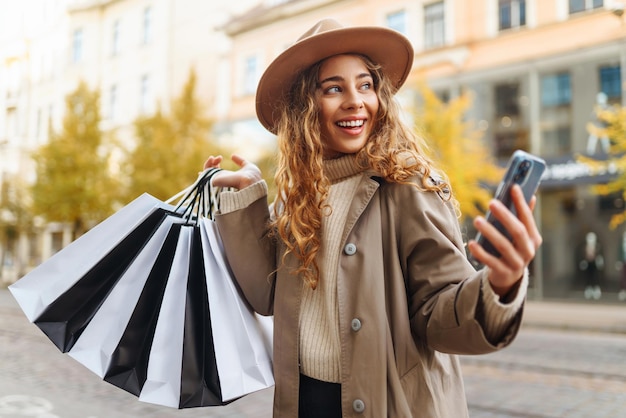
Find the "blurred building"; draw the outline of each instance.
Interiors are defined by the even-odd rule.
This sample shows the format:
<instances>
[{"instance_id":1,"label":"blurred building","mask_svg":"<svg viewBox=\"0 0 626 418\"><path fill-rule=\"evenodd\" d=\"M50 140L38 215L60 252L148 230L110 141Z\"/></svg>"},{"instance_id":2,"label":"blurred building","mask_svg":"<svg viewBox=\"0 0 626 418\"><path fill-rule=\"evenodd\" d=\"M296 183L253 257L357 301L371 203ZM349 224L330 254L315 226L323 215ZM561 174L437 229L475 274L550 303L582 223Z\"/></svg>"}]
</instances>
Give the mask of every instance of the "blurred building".
<instances>
[{"instance_id":1,"label":"blurred building","mask_svg":"<svg viewBox=\"0 0 626 418\"><path fill-rule=\"evenodd\" d=\"M60 130L65 110L65 96L76 88L81 79L100 92L103 131L128 144L133 138L133 122L138 116L152 113L160 105L166 112L173 97L179 96L191 70L196 70L198 91L208 111L215 114L226 99L218 96L216 80L226 71L217 65L223 55L228 53L230 41L217 27L227 21L233 13L240 13L255 4L257 0L241 0L230 2L198 0L24 0L18 1L0 0L0 183L3 193L13 193L34 181L34 167L29 153L48 140L49 128ZM11 230L13 214L5 210L0 215L3 241L0 246L0 283L13 281L71 241L70 229L65 225L35 223L32 232Z\"/></svg>"},{"instance_id":2,"label":"blurred building","mask_svg":"<svg viewBox=\"0 0 626 418\"><path fill-rule=\"evenodd\" d=\"M586 274L583 246L588 233L594 232L599 251L596 260L603 292L601 301L614 301L621 273L624 227L608 230L610 215L625 208L621 198L600 198L590 193L590 185L604 182L615 174L612 166L595 173L575 161L576 154L606 155L607 141L590 138L585 125L593 121L593 111L598 102L626 104L626 21L622 0L239 0L235 1L175 0L0 0L0 185L12 192L35 179L29 152L48 140L48 127L61 128L65 96L75 88L81 79L100 91L104 131L113 133L123 141L132 141L132 120L161 106L166 110L172 98L179 94L191 68L197 71L199 92L217 123L217 132L224 141L246 147L246 154L273 147L274 139L256 120L254 98L257 81L270 61L321 18L332 17L347 25L380 25L405 33L416 50L413 72L398 98L408 108L416 103L416 83L424 79L444 101L470 91L475 99L468 117L476 121L496 157L503 163L514 149L522 148L545 157L549 163L536 212L545 242L532 268L531 298L584 298ZM0 280L12 281L68 243L71 238L67 227L34 222L35 231L14 236L0 246ZM1 212L0 226L10 224L13 214Z\"/></svg>"},{"instance_id":3,"label":"blurred building","mask_svg":"<svg viewBox=\"0 0 626 418\"><path fill-rule=\"evenodd\" d=\"M469 90L475 99L469 115L484 131L484 138L503 164L514 149L521 148L542 156L550 163L540 191L537 215L544 238L542 249L532 266L531 298L583 298L589 264L584 257L585 236L593 232L602 251L595 264L601 285L603 301L615 301L622 272L621 244L625 229L609 230L608 223L613 212L625 210L622 198L597 197L590 192L589 185L604 182L616 173L612 166L594 173L576 161L576 154L606 155L608 142L589 137L586 125L591 122L597 101L626 105L626 25L623 1L593 0L386 0L275 0L260 4L230 21L223 29L232 39L232 52L229 58L233 76L229 87L231 101L222 123L224 130L260 141L268 136L256 120L254 101L256 84L265 66L318 20L331 16L345 25L377 25L389 27L405 34L412 42L416 52L413 71L400 96L402 103L411 104L415 94L413 87L418 80L425 80L444 101ZM587 293L588 298L600 297L599 293Z\"/></svg>"}]
</instances>

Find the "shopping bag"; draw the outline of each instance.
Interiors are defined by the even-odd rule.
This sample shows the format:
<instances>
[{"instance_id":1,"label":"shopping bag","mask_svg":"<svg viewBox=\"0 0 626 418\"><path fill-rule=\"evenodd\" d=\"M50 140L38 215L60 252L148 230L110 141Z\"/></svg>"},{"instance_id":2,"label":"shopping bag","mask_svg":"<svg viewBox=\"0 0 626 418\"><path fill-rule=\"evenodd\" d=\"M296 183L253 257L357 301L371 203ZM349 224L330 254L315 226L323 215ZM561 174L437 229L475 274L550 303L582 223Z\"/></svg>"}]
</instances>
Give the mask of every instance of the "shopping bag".
<instances>
[{"instance_id":1,"label":"shopping bag","mask_svg":"<svg viewBox=\"0 0 626 418\"><path fill-rule=\"evenodd\" d=\"M170 276L157 327L155 331L147 372L147 380L139 397L142 401L183 408L207 405L223 405L228 401L222 397L213 344L210 309L208 299L202 251L207 250L201 246L199 227L186 225L182 229L173 268ZM160 361L160 359L177 358L183 360L179 362Z\"/></svg>"},{"instance_id":2,"label":"shopping bag","mask_svg":"<svg viewBox=\"0 0 626 418\"><path fill-rule=\"evenodd\" d=\"M207 170L201 174L195 183L181 193L182 197L176 206L144 194L11 286L11 291L31 322L35 323L57 346L106 381L137 396L140 400L178 408L223 405L247 394L273 385L271 353L272 318L262 320L252 311L238 291L226 262L211 216L216 206L215 192L210 186L210 179L217 170ZM223 342L236 342L235 355L224 356Z\"/></svg>"},{"instance_id":3,"label":"shopping bag","mask_svg":"<svg viewBox=\"0 0 626 418\"><path fill-rule=\"evenodd\" d=\"M265 319L255 315L249 315L251 308L247 305L234 280L220 280L221 277L232 277L215 222L205 218L201 224L202 240L205 248L211 248L211 252L203 251L204 257L210 311L213 334L217 336L214 341L214 348L217 361L217 368L221 383L222 395L224 399L233 399L247 393L262 389L273 383L271 352L271 342L261 323ZM229 332L234 327L240 329L239 333Z\"/></svg>"},{"instance_id":4,"label":"shopping bag","mask_svg":"<svg viewBox=\"0 0 626 418\"><path fill-rule=\"evenodd\" d=\"M146 244L140 253L127 269L92 318L89 324L71 349L68 354L103 379L111 362L111 358L129 323L149 276L154 280L153 266L160 265L156 261L169 234L171 226L176 223L185 222L181 219L171 216L167 216Z\"/></svg>"},{"instance_id":5,"label":"shopping bag","mask_svg":"<svg viewBox=\"0 0 626 418\"><path fill-rule=\"evenodd\" d=\"M145 242L152 234L165 217L168 208L164 203L147 194L143 194L132 202L60 251L8 288L30 321L36 323L41 329L61 351L66 352L70 349L100 304L115 285L121 273L141 250Z\"/></svg>"},{"instance_id":6,"label":"shopping bag","mask_svg":"<svg viewBox=\"0 0 626 418\"><path fill-rule=\"evenodd\" d=\"M140 295L135 304L135 308L117 345L111 356L104 380L133 394L138 397L146 380L148 363L157 321L162 304L177 250L180 232L180 224L173 224L170 228Z\"/></svg>"}]
</instances>

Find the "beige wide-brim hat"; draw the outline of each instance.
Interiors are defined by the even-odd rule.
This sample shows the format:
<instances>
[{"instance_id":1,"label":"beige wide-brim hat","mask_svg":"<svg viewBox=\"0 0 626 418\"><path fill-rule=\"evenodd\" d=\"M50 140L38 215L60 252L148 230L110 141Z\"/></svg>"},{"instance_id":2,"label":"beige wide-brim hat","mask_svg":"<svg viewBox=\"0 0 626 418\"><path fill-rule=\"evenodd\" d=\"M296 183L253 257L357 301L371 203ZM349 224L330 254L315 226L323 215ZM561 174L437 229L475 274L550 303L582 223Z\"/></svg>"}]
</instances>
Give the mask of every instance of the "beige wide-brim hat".
<instances>
[{"instance_id":1,"label":"beige wide-brim hat","mask_svg":"<svg viewBox=\"0 0 626 418\"><path fill-rule=\"evenodd\" d=\"M344 27L332 19L326 19L319 22L301 36L294 44L279 55L268 67L259 81L256 96L256 109L258 120L268 130L276 135L277 116L274 112L278 104L288 92L299 73L314 64L328 57L346 53L355 53L364 55L381 66L383 72L397 90L402 86L411 71L414 53L412 46L408 39L398 32L387 28L370 26L362 27Z\"/></svg>"}]
</instances>

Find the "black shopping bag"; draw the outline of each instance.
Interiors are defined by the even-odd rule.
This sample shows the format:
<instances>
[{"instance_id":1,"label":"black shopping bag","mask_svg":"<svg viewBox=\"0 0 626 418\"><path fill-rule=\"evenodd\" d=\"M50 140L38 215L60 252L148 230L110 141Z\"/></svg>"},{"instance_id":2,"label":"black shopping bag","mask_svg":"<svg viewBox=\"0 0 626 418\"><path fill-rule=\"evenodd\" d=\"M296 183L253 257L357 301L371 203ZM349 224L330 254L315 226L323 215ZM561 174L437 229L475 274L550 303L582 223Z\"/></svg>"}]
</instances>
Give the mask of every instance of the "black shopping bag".
<instances>
[{"instance_id":1,"label":"black shopping bag","mask_svg":"<svg viewBox=\"0 0 626 418\"><path fill-rule=\"evenodd\" d=\"M30 321L34 322L40 317L44 331L63 352L70 348L83 327L77 322L83 322L80 318L74 319L75 314L88 317L87 313L79 313L82 308L101 292L100 300L104 299L118 278L119 274L139 252L163 219L168 205L147 194L143 194L129 204L60 251L8 288L11 292ZM63 297L67 293L72 294L71 298ZM62 329L68 324L67 333Z\"/></svg>"},{"instance_id":2,"label":"black shopping bag","mask_svg":"<svg viewBox=\"0 0 626 418\"><path fill-rule=\"evenodd\" d=\"M209 180L216 170L206 170L186 192L176 207L145 194L118 212L11 286L11 291L30 320L40 327L58 347L108 382L137 396L143 401L179 408L222 405L247 394L273 385L271 362L271 319L262 319L251 311L232 280L213 221L209 218L215 205ZM232 350L232 340L241 348Z\"/></svg>"}]
</instances>

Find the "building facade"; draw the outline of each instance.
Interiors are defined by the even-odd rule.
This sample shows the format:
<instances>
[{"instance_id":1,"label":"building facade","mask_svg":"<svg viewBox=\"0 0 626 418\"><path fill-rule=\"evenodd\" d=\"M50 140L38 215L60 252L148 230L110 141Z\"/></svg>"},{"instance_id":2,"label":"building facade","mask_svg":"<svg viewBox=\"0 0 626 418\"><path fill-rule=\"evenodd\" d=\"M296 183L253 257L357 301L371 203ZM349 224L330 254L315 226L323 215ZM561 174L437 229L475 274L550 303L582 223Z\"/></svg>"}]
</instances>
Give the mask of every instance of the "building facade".
<instances>
[{"instance_id":1,"label":"building facade","mask_svg":"<svg viewBox=\"0 0 626 418\"><path fill-rule=\"evenodd\" d=\"M467 117L475 121L498 160L503 164L514 149L524 149L544 157L550 165L539 193L539 203L535 212L545 241L531 268L531 299L597 299L601 303L617 302L626 258L626 226L611 230L608 226L610 215L625 208L620 197L597 197L590 186L607 181L616 172L610 165L596 173L575 160L580 153L604 157L611 143L588 135L587 124L594 122L593 112L598 103L626 105L626 19L623 0L249 0L233 2L197 0L23 0L0 14L0 180L4 191L14 192L35 179L29 152L48 140L48 127L61 128L65 97L82 79L100 92L103 131L114 134L122 141L132 142L132 120L161 106L166 110L173 96L178 95L192 67L198 75L198 90L216 124L221 139L244 149L250 158L274 145L274 138L256 121L254 98L257 81L269 62L321 18L331 17L346 25L374 25L390 27L408 36L416 52L412 73L398 96L406 108L415 105L417 84L424 80L444 101L470 91L474 101ZM32 221L32 230L2 241L0 278L9 283L71 241L68 227ZM585 256L585 241L594 234L598 250L591 270ZM588 280L598 280L602 293L584 293ZM0 212L0 226L10 225L15 214Z\"/></svg>"},{"instance_id":2,"label":"building facade","mask_svg":"<svg viewBox=\"0 0 626 418\"><path fill-rule=\"evenodd\" d=\"M26 0L18 2L5 2L0 13L0 182L3 193L14 194L33 182L35 170L29 153L48 141L49 128L58 131L61 127L65 109L65 96L76 89L81 80L100 93L103 133L112 135L126 147L133 147L133 122L139 115L150 115L159 105L166 113L173 98L179 96L191 70L196 71L197 89L208 111L214 113L223 105L216 88L221 69L217 63L228 50L230 41L218 28L235 13L244 11L257 1L218 2L201 0ZM35 219L28 229L16 230L13 226L15 215L5 209L0 214L0 282L12 282L70 242L72 238L68 225L51 224Z\"/></svg>"},{"instance_id":3,"label":"building facade","mask_svg":"<svg viewBox=\"0 0 626 418\"><path fill-rule=\"evenodd\" d=\"M410 39L416 52L413 70L399 97L403 104L414 103L416 83L424 80L444 100L470 91L473 96L473 105L467 117L476 122L497 159L504 164L514 149L524 149L544 157L549 166L540 191L536 214L545 242L531 268L530 298L583 299L617 302L624 273L624 224L612 231L608 226L612 214L625 209L620 196L598 197L592 193L591 186L607 181L616 172L610 165L596 172L577 162L577 155L592 155L601 159L609 150L610 142L589 136L586 124L594 122L594 109L602 103L626 105L626 25L623 1L591 0L412 0L359 0L284 0L261 4L231 20L223 29L232 39L232 51L228 58L233 75L229 87L231 102L223 120L224 129L249 135L250 139L271 141L256 120L254 101L255 86L264 68L280 53L318 20L331 17L346 25L381 25L400 31ZM597 251L592 262L585 258L585 244L591 235L595 237Z\"/></svg>"}]
</instances>

